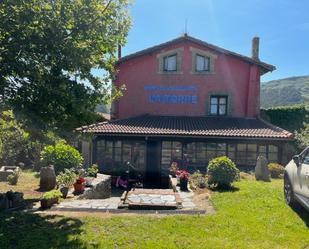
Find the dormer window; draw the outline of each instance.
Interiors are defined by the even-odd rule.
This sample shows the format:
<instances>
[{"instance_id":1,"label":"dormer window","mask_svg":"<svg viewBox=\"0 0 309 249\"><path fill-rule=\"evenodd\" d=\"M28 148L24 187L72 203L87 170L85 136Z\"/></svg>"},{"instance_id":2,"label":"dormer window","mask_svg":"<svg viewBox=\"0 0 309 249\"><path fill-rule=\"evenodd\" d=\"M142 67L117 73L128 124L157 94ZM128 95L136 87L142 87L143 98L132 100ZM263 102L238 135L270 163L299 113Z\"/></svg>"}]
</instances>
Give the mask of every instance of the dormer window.
<instances>
[{"instance_id":1,"label":"dormer window","mask_svg":"<svg viewBox=\"0 0 309 249\"><path fill-rule=\"evenodd\" d=\"M195 67L196 72L209 72L210 70L210 58L208 57L197 54L196 55L196 64L195 62L196 69Z\"/></svg>"},{"instance_id":2,"label":"dormer window","mask_svg":"<svg viewBox=\"0 0 309 249\"><path fill-rule=\"evenodd\" d=\"M169 71L167 72L173 71L171 72L176 71L177 71L177 54L172 54L174 55L171 55L164 57L164 71Z\"/></svg>"}]
</instances>

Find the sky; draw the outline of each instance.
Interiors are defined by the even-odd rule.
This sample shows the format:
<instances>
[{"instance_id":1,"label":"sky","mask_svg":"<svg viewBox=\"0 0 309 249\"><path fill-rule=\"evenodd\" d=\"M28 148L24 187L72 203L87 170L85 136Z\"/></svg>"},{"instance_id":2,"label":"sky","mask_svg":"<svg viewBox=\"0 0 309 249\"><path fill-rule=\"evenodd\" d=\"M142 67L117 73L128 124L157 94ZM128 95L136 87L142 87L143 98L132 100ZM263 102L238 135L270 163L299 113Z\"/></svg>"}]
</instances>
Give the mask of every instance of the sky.
<instances>
[{"instance_id":1,"label":"sky","mask_svg":"<svg viewBox=\"0 0 309 249\"><path fill-rule=\"evenodd\" d=\"M303 0L135 0L130 8L132 19L132 27L127 38L127 43L122 50L123 56L167 41L181 36L185 31L185 25L187 21L187 33L191 36L246 56L251 56L251 41L254 36L260 36L260 59L265 62L277 66L276 70L263 76L261 80L263 82L287 77L309 75L309 0Z\"/></svg>"}]
</instances>

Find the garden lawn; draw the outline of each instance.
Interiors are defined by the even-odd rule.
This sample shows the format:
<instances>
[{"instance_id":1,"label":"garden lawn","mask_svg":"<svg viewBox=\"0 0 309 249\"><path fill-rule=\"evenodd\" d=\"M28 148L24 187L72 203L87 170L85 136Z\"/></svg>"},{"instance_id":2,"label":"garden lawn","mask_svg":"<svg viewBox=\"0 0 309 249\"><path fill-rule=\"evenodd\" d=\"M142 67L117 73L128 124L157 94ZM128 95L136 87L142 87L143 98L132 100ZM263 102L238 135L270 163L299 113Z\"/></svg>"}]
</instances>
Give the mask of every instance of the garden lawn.
<instances>
[{"instance_id":1,"label":"garden lawn","mask_svg":"<svg viewBox=\"0 0 309 249\"><path fill-rule=\"evenodd\" d=\"M110 218L86 217L77 218L58 216L41 216L37 214L0 214L0 248L124 248L246 248L309 248L309 231L305 223L309 221L309 214L303 213L302 218L284 203L282 189L282 180L275 180L270 183L258 182L251 180L243 180L234 184L240 190L232 192L213 193L212 200L217 211L215 215L144 216L146 215L124 217L115 215Z\"/></svg>"},{"instance_id":2,"label":"garden lawn","mask_svg":"<svg viewBox=\"0 0 309 249\"><path fill-rule=\"evenodd\" d=\"M39 191L39 176L37 172L29 171L31 170L25 170L27 171L22 171L18 181L17 185L9 185L8 182L0 182L0 193L3 193L9 191L9 190L23 192L24 194L24 198L27 199L37 199L41 197L43 193Z\"/></svg>"}]
</instances>

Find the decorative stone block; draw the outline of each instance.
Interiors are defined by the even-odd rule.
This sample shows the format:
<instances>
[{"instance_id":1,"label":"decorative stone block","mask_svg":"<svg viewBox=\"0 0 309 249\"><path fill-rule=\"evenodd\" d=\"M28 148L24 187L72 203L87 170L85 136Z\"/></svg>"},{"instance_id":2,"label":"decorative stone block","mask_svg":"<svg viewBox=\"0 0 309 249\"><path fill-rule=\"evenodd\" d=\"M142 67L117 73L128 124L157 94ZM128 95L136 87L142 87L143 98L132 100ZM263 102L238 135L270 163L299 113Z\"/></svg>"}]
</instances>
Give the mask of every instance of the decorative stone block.
<instances>
[{"instance_id":1,"label":"decorative stone block","mask_svg":"<svg viewBox=\"0 0 309 249\"><path fill-rule=\"evenodd\" d=\"M270 179L270 173L268 167L268 163L267 159L263 156L258 156L256 165L255 170L255 176L256 180L259 180L268 182L272 181Z\"/></svg>"},{"instance_id":2,"label":"decorative stone block","mask_svg":"<svg viewBox=\"0 0 309 249\"><path fill-rule=\"evenodd\" d=\"M41 168L40 173L40 189L49 191L50 190L54 189L56 185L56 176L54 168L54 166L50 165L51 166L43 167Z\"/></svg>"},{"instance_id":3,"label":"decorative stone block","mask_svg":"<svg viewBox=\"0 0 309 249\"><path fill-rule=\"evenodd\" d=\"M84 193L79 196L78 199L103 199L111 197L111 175L97 174L97 177L90 181L92 186L90 187L85 188L85 189Z\"/></svg>"},{"instance_id":4,"label":"decorative stone block","mask_svg":"<svg viewBox=\"0 0 309 249\"><path fill-rule=\"evenodd\" d=\"M0 181L7 181L7 178L8 176L13 174L15 172L13 171L19 170L19 167L17 166L2 166L0 169Z\"/></svg>"}]
</instances>

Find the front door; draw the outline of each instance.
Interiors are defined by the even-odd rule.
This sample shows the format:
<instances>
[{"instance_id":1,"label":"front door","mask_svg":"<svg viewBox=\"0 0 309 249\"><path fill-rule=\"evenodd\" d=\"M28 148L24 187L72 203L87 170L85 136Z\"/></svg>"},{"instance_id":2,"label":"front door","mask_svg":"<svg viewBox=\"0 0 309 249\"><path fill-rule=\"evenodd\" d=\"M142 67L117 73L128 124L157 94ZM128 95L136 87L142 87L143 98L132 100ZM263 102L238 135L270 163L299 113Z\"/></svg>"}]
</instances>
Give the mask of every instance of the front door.
<instances>
[{"instance_id":1,"label":"front door","mask_svg":"<svg viewBox=\"0 0 309 249\"><path fill-rule=\"evenodd\" d=\"M147 143L147 151L146 168L146 172L145 183L144 184L146 188L159 188L161 183L160 159L160 142L158 141L148 140Z\"/></svg>"}]
</instances>

